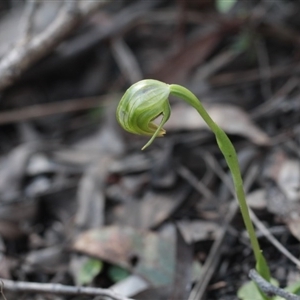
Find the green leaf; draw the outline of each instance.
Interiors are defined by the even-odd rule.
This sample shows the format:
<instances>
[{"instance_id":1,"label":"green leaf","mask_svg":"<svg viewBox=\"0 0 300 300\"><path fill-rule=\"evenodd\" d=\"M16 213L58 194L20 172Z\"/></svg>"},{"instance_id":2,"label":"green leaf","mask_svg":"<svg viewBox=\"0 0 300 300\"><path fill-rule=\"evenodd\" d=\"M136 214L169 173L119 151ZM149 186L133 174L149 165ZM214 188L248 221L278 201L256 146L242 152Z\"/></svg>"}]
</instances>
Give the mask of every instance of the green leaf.
<instances>
[{"instance_id":1,"label":"green leaf","mask_svg":"<svg viewBox=\"0 0 300 300\"><path fill-rule=\"evenodd\" d=\"M239 289L237 294L239 298L239 299L244 300L264 300L264 299L255 283L252 281L248 281L250 282L247 282ZM272 277L271 282L272 284L276 286L278 286L278 282L274 279Z\"/></svg>"},{"instance_id":2,"label":"green leaf","mask_svg":"<svg viewBox=\"0 0 300 300\"><path fill-rule=\"evenodd\" d=\"M103 263L99 260L91 258L89 258L83 265L81 269L79 270L78 279L78 283L81 285L87 284L91 283L94 278L101 272L103 265Z\"/></svg>"},{"instance_id":3,"label":"green leaf","mask_svg":"<svg viewBox=\"0 0 300 300\"><path fill-rule=\"evenodd\" d=\"M258 260L256 264L256 269L259 274L267 281L270 282L271 277L270 273L269 268L265 259L262 253L261 252Z\"/></svg>"},{"instance_id":4,"label":"green leaf","mask_svg":"<svg viewBox=\"0 0 300 300\"><path fill-rule=\"evenodd\" d=\"M122 280L128 277L130 274L126 269L116 266L111 266L108 271L109 276L110 278L113 282L117 282Z\"/></svg>"},{"instance_id":5,"label":"green leaf","mask_svg":"<svg viewBox=\"0 0 300 300\"><path fill-rule=\"evenodd\" d=\"M216 6L217 10L221 13L226 13L230 11L233 6L234 6L237 1L238 0L216 0Z\"/></svg>"}]
</instances>

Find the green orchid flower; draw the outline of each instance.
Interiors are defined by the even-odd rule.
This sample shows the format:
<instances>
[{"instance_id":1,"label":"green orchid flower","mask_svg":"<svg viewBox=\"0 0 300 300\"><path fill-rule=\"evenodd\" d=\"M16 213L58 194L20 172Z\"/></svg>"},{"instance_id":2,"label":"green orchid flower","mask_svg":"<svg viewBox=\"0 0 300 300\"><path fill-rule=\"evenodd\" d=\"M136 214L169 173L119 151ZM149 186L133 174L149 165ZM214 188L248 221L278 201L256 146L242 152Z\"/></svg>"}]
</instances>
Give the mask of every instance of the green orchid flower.
<instances>
[{"instance_id":1,"label":"green orchid flower","mask_svg":"<svg viewBox=\"0 0 300 300\"><path fill-rule=\"evenodd\" d=\"M168 84L155 80L148 79L137 82L126 91L117 108L116 116L119 123L126 131L141 135L148 135L152 136L145 146L141 149L144 149L150 145L156 137L162 136L166 133L163 127L170 117L171 110L168 98L171 95L181 98L196 109L200 115L215 135L218 146L224 157L230 170L233 179L236 195L247 231L249 235L251 244L256 261L256 269L260 275L268 281L270 281L270 272L268 266L260 248L250 216L244 193L243 182L235 149L227 135L211 118L197 97L190 91L184 87L176 84ZM162 114L162 120L158 126L153 121ZM264 294L263 299L268 299Z\"/></svg>"},{"instance_id":2,"label":"green orchid flower","mask_svg":"<svg viewBox=\"0 0 300 300\"><path fill-rule=\"evenodd\" d=\"M129 132L141 135L149 135L153 137L150 140L143 148L144 149L152 143L155 138L163 136L166 133L162 126L166 123L170 116L171 110L168 98L170 94L170 85L154 80L143 80L134 84L126 91L119 104L117 110L117 120L124 129ZM162 115L163 117L159 126L152 121L159 116Z\"/></svg>"}]
</instances>

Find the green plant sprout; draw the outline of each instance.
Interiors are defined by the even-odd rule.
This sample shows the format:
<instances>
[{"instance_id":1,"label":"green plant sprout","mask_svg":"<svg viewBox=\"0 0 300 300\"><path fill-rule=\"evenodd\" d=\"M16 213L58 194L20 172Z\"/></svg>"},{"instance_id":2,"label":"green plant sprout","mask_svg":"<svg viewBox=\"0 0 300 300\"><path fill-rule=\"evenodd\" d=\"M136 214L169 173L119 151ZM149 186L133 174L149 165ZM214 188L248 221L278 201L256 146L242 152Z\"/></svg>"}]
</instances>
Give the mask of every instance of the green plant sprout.
<instances>
[{"instance_id":1,"label":"green plant sprout","mask_svg":"<svg viewBox=\"0 0 300 300\"><path fill-rule=\"evenodd\" d=\"M269 282L271 278L269 268L263 255L249 214L249 210L246 202L243 182L235 149L227 135L212 119L196 96L185 87L175 84L170 85L156 80L147 79L138 82L134 84L126 91L117 108L116 116L119 123L126 131L137 134L152 136L142 149L144 149L150 145L156 137L165 135L164 125L170 117L171 110L168 98L171 95L181 98L197 110L200 115L215 135L218 146L226 161L232 176L236 195L247 232L249 236L256 263L256 270L263 278ZM162 115L162 120L158 126L153 122L157 117ZM263 299L268 299L261 291L261 295Z\"/></svg>"}]
</instances>

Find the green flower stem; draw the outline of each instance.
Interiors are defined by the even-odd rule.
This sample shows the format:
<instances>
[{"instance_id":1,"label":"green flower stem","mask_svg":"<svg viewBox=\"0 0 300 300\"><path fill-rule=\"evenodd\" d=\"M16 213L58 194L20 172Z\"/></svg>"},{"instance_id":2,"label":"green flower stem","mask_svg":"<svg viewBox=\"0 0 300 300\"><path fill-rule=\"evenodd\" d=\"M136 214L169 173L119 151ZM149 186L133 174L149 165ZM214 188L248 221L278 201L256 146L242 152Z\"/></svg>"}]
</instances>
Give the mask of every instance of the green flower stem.
<instances>
[{"instance_id":1,"label":"green flower stem","mask_svg":"<svg viewBox=\"0 0 300 300\"><path fill-rule=\"evenodd\" d=\"M173 84L169 85L159 81L151 79L146 79L133 84L126 92L120 101L117 109L116 116L119 123L125 130L132 133L151 136L150 141L141 149L144 149L152 143L155 137L162 136L166 133L163 127L170 117L171 111L169 103L169 95L171 94L184 100L198 111L200 115L215 135L217 143L226 161L232 175L236 194L242 215L250 240L256 261L256 269L261 276L268 281L270 281L270 272L268 266L260 248L250 216L244 193L243 184L236 152L231 142L226 134L211 118L201 103L195 95L187 89L179 85ZM164 116L158 126L153 121L160 115ZM261 293L263 299L268 299L262 292Z\"/></svg>"},{"instance_id":2,"label":"green flower stem","mask_svg":"<svg viewBox=\"0 0 300 300\"><path fill-rule=\"evenodd\" d=\"M257 264L257 270L266 280L270 281L270 272L265 260L260 249L259 243L250 217L243 187L243 182L235 149L225 132L213 121L196 96L187 89L181 86L174 84L170 85L170 93L182 99L195 108L203 119L214 133L219 147L227 163L232 175L237 198L246 228L249 235L251 244Z\"/></svg>"}]
</instances>

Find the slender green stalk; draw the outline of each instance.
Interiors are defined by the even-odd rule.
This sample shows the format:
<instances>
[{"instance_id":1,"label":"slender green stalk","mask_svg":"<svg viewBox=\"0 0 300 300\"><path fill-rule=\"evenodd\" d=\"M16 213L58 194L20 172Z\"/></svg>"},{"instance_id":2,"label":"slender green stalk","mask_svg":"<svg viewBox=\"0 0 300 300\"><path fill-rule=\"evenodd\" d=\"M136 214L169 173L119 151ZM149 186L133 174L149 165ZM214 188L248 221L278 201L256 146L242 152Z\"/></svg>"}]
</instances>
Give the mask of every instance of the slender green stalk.
<instances>
[{"instance_id":1,"label":"slender green stalk","mask_svg":"<svg viewBox=\"0 0 300 300\"><path fill-rule=\"evenodd\" d=\"M248 233L253 251L256 261L256 267L261 276L270 281L270 272L265 259L260 249L260 246L251 220L243 186L243 182L235 149L230 140L223 130L213 121L197 97L187 89L179 85L172 84L170 87L170 93L182 99L195 108L206 123L215 135L219 148L223 155L226 161L232 175L235 190L237 198L246 229Z\"/></svg>"},{"instance_id":2,"label":"slender green stalk","mask_svg":"<svg viewBox=\"0 0 300 300\"><path fill-rule=\"evenodd\" d=\"M195 95L185 88L181 86L177 85L171 85L170 90L172 95L179 97L187 102L196 109L203 119L214 133L216 137L217 142L222 153L227 163L232 175L234 183L235 190L239 204L246 228L249 234L252 247L256 260L258 262L261 254L259 243L257 239L253 225L250 217L248 208L243 187L243 182L240 171L238 163L237 155L235 149L227 136L224 132L211 118Z\"/></svg>"}]
</instances>

